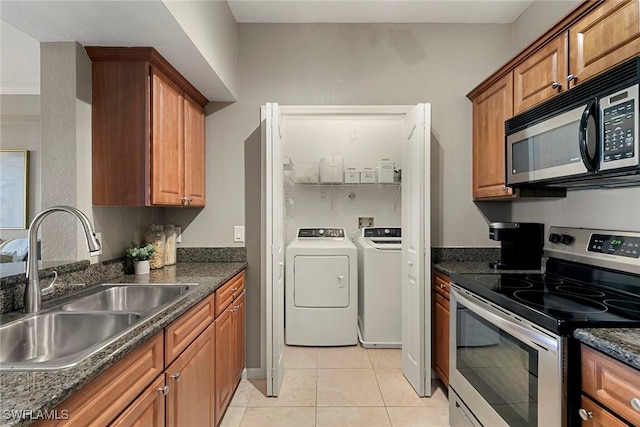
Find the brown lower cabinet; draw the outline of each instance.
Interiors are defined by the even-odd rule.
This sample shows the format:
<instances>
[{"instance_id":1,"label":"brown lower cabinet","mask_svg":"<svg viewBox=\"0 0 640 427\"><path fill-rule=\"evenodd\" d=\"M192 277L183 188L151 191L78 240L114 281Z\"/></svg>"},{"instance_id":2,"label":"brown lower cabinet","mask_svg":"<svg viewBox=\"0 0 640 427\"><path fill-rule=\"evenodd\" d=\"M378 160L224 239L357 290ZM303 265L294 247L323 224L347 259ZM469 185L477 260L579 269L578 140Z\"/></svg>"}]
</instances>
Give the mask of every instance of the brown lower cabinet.
<instances>
[{"instance_id":1,"label":"brown lower cabinet","mask_svg":"<svg viewBox=\"0 0 640 427\"><path fill-rule=\"evenodd\" d=\"M434 368L444 385L448 388L449 380L449 299L450 283L449 276L434 269L432 284L433 320L433 341L432 345L433 349L433 364Z\"/></svg>"},{"instance_id":2,"label":"brown lower cabinet","mask_svg":"<svg viewBox=\"0 0 640 427\"><path fill-rule=\"evenodd\" d=\"M38 426L165 426L214 426L219 423L238 383L244 366L244 272L241 272L149 340L56 407L57 412L68 411L68 420L49 420L37 422ZM220 299L218 294L230 286L239 292L233 300L229 300L221 313L214 320L215 302Z\"/></svg>"},{"instance_id":3,"label":"brown lower cabinet","mask_svg":"<svg viewBox=\"0 0 640 427\"><path fill-rule=\"evenodd\" d=\"M580 415L583 420L581 426L615 426L640 425L640 395L640 371L583 344L581 348L581 367L582 393Z\"/></svg>"},{"instance_id":4,"label":"brown lower cabinet","mask_svg":"<svg viewBox=\"0 0 640 427\"><path fill-rule=\"evenodd\" d=\"M216 366L215 370L216 378L216 392L215 396L216 416L216 425L220 421L240 379L244 363L244 295L244 291L215 319L215 326L217 339L220 344L216 346ZM222 343L233 343L230 345L222 345Z\"/></svg>"}]
</instances>

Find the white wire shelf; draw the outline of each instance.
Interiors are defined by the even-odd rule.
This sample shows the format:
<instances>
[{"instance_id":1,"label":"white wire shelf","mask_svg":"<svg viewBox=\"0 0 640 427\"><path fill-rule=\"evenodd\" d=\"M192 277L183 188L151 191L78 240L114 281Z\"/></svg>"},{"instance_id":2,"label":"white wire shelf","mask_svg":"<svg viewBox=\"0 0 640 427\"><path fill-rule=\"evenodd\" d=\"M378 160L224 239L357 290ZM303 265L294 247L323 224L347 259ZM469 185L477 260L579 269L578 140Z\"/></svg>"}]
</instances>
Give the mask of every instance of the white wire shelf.
<instances>
[{"instance_id":1,"label":"white wire shelf","mask_svg":"<svg viewBox=\"0 0 640 427\"><path fill-rule=\"evenodd\" d=\"M308 182L302 182L296 181L295 184L297 186L307 186L330 187L377 187L375 186L384 187L397 187L401 186L401 182L385 183L330 183Z\"/></svg>"}]
</instances>

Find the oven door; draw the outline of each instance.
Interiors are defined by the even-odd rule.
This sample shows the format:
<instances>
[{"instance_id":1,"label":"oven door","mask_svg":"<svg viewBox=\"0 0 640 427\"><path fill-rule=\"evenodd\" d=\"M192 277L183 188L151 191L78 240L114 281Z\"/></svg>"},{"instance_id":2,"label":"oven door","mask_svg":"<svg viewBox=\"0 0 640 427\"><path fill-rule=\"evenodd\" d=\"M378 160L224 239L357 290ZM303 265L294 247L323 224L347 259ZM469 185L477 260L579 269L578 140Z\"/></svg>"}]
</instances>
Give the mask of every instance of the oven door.
<instances>
[{"instance_id":1,"label":"oven door","mask_svg":"<svg viewBox=\"0 0 640 427\"><path fill-rule=\"evenodd\" d=\"M450 386L481 424L488 426L561 426L565 424L563 413L563 372L562 367L563 341L557 336L547 333L461 288L452 283L451 293L450 364Z\"/></svg>"}]
</instances>

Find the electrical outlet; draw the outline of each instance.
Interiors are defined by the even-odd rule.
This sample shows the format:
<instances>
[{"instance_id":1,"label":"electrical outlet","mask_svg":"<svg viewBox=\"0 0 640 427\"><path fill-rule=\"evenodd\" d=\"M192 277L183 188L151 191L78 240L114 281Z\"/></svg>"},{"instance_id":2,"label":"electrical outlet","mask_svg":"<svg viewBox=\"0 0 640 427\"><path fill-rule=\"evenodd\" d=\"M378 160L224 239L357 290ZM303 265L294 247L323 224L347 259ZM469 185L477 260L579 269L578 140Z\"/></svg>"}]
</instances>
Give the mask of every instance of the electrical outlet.
<instances>
[{"instance_id":1,"label":"electrical outlet","mask_svg":"<svg viewBox=\"0 0 640 427\"><path fill-rule=\"evenodd\" d=\"M234 242L241 243L245 242L245 230L244 226L234 226Z\"/></svg>"},{"instance_id":2,"label":"electrical outlet","mask_svg":"<svg viewBox=\"0 0 640 427\"><path fill-rule=\"evenodd\" d=\"M176 235L176 243L181 243L181 227L177 226L175 227Z\"/></svg>"}]
</instances>

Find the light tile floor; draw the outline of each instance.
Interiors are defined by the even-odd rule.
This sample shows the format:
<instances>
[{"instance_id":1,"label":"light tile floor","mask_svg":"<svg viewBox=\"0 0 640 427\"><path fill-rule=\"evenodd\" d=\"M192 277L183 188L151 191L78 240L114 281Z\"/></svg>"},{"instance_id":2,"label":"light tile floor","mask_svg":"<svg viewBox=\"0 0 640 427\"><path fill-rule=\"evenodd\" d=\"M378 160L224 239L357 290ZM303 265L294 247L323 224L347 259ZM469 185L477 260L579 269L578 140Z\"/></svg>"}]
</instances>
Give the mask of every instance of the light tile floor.
<instances>
[{"instance_id":1,"label":"light tile floor","mask_svg":"<svg viewBox=\"0 0 640 427\"><path fill-rule=\"evenodd\" d=\"M366 349L360 346L327 348L315 348L286 346L285 351L285 373L280 396L276 398L269 398L264 396L265 380L241 380L220 427L301 427L305 426L332 427L384 426L389 427L411 426L430 427L449 427L447 395L434 383L431 398L419 398L401 373L401 351L397 349Z\"/></svg>"}]
</instances>

